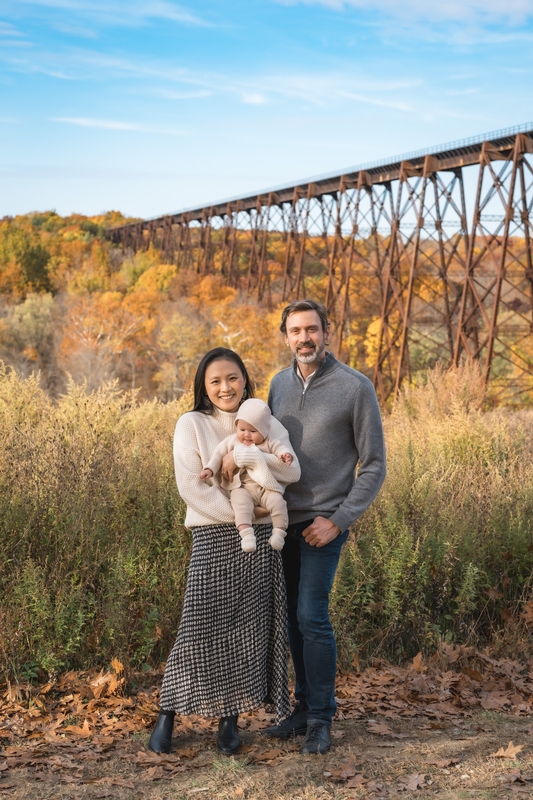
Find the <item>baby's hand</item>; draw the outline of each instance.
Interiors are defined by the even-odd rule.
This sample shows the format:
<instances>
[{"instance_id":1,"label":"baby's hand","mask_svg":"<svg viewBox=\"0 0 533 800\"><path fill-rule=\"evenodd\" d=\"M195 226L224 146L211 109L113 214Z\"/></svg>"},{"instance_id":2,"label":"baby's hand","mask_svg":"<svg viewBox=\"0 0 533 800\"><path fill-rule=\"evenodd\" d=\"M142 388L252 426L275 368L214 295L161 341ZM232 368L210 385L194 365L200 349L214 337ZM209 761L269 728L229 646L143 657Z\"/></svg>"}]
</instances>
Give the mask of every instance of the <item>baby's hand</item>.
<instances>
[{"instance_id":1,"label":"baby's hand","mask_svg":"<svg viewBox=\"0 0 533 800\"><path fill-rule=\"evenodd\" d=\"M212 477L213 476L213 472L210 468L205 468L200 472L199 476L201 480L207 480L207 479Z\"/></svg>"},{"instance_id":2,"label":"baby's hand","mask_svg":"<svg viewBox=\"0 0 533 800\"><path fill-rule=\"evenodd\" d=\"M289 453L284 453L279 457L285 464L289 465L291 464L293 460L293 456Z\"/></svg>"}]
</instances>

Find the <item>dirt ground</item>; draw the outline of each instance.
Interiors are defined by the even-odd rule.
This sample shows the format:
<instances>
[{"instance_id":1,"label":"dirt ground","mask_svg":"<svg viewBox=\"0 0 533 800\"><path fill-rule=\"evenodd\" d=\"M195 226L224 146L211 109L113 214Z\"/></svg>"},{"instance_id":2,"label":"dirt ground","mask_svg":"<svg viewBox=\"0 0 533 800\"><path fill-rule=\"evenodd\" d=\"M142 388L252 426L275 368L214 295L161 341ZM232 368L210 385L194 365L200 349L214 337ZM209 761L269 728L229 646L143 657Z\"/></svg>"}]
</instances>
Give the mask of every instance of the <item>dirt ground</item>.
<instances>
[{"instance_id":1,"label":"dirt ground","mask_svg":"<svg viewBox=\"0 0 533 800\"><path fill-rule=\"evenodd\" d=\"M133 734L118 747L96 753L84 744L77 757L70 746L66 757L59 742L42 762L11 767L18 751L32 751L31 742L26 742L23 748L10 745L0 753L0 794L18 800L44 800L50 798L113 798L120 800L135 798L184 800L188 798L205 798L265 800L348 800L352 798L401 798L412 794L421 799L439 797L443 800L476 797L488 800L524 795L533 797L533 719L482 710L465 719L438 724L419 717L392 721L377 717L365 720L340 720L333 723L333 749L325 756L301 756L298 751L298 741L280 742L263 738L260 732L242 731L243 752L229 759L216 753L214 730L205 733L179 732L173 743L173 755L161 758L146 750L147 734ZM495 757L500 748L508 757Z\"/></svg>"},{"instance_id":2,"label":"dirt ground","mask_svg":"<svg viewBox=\"0 0 533 800\"><path fill-rule=\"evenodd\" d=\"M350 800L357 798L401 798L409 796L447 800L475 797L492 800L520 795L533 797L533 661L499 659L465 646L446 646L425 662L421 653L403 667L377 660L361 671L338 673L336 688L338 712L332 728L333 748L326 755L300 756L298 739L286 742L264 738L260 732L274 721L264 708L239 716L243 744L238 754L228 758L217 753L215 744L217 721L194 716L176 717L172 754L162 757L147 750L148 736L157 715L162 666L142 678L126 675L122 664L116 658L109 669L67 672L39 685L7 683L0 687L0 795L19 800L90 800L94 798L174 800L213 798L224 800Z\"/></svg>"}]
</instances>

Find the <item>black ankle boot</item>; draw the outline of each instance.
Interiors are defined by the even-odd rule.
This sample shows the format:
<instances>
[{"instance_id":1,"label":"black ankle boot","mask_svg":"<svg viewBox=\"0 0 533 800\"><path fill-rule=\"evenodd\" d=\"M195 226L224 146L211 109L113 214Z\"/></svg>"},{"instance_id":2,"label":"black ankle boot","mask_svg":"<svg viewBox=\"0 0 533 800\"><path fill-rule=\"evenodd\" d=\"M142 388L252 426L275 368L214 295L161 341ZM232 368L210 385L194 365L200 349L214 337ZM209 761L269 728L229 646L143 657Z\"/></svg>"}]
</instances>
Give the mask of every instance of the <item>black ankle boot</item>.
<instances>
[{"instance_id":1,"label":"black ankle boot","mask_svg":"<svg viewBox=\"0 0 533 800\"><path fill-rule=\"evenodd\" d=\"M175 713L174 711L170 711L160 710L156 724L149 741L148 748L154 752L159 753L168 754L171 749L171 744Z\"/></svg>"},{"instance_id":2,"label":"black ankle boot","mask_svg":"<svg viewBox=\"0 0 533 800\"><path fill-rule=\"evenodd\" d=\"M242 742L239 736L237 727L238 715L220 718L217 741L217 750L226 755L231 755L237 752Z\"/></svg>"}]
</instances>

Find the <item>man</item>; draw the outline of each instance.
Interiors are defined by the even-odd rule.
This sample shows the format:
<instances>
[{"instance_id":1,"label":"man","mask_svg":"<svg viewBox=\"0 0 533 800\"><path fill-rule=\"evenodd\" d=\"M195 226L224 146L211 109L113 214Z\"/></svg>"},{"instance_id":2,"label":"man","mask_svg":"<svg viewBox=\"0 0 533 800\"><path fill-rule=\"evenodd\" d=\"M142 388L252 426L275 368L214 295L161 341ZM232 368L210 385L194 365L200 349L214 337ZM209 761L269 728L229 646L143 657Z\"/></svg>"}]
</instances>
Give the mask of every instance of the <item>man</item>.
<instances>
[{"instance_id":1,"label":"man","mask_svg":"<svg viewBox=\"0 0 533 800\"><path fill-rule=\"evenodd\" d=\"M301 753L326 753L331 745L330 728L335 709L336 644L329 616L329 597L342 546L348 537L349 528L373 502L385 478L385 453L380 412L374 388L366 377L336 360L332 353L327 351L329 324L325 307L311 300L294 301L283 310L280 328L294 357L293 365L273 377L268 401L273 414L286 428L301 465L301 480L287 487L285 493L289 514L289 525L282 555L287 589L289 640L296 677L296 707L284 722L265 731L267 736L285 739L305 733Z\"/></svg>"}]
</instances>

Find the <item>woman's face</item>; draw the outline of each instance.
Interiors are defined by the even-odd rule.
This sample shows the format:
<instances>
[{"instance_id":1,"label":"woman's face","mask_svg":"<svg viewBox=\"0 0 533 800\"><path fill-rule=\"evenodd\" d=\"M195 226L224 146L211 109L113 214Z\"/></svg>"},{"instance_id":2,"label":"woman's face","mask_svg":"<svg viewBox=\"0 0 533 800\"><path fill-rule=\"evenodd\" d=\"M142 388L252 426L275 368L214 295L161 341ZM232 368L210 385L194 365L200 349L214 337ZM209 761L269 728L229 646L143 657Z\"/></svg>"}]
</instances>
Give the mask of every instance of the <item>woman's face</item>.
<instances>
[{"instance_id":1,"label":"woman's face","mask_svg":"<svg viewBox=\"0 0 533 800\"><path fill-rule=\"evenodd\" d=\"M205 390L210 401L220 410L228 412L236 412L242 399L246 382L244 376L235 362L228 360L216 360L209 364L205 373Z\"/></svg>"}]
</instances>

